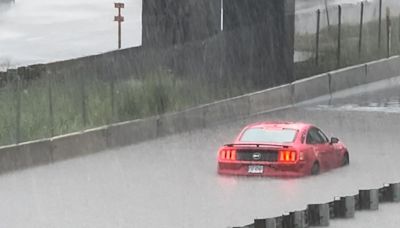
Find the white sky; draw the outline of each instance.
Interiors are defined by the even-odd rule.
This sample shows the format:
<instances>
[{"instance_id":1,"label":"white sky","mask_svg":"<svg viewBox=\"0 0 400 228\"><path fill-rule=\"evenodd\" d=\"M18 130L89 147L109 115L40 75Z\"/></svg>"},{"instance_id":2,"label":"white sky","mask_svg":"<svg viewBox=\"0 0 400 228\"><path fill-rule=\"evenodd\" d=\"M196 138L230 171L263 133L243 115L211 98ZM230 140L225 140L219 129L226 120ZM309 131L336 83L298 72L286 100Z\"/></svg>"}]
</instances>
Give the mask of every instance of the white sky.
<instances>
[{"instance_id":1,"label":"white sky","mask_svg":"<svg viewBox=\"0 0 400 228\"><path fill-rule=\"evenodd\" d=\"M46 62L72 58L109 51L117 48L117 24L113 20L118 11L114 7L114 0L88 0L84 1L72 0L17 0L15 6L6 11L0 12L0 62L10 61L12 65L21 65ZM123 47L137 46L141 44L141 0L124 0L126 8L121 11L125 18L125 22L123 24L122 37Z\"/></svg>"}]
</instances>

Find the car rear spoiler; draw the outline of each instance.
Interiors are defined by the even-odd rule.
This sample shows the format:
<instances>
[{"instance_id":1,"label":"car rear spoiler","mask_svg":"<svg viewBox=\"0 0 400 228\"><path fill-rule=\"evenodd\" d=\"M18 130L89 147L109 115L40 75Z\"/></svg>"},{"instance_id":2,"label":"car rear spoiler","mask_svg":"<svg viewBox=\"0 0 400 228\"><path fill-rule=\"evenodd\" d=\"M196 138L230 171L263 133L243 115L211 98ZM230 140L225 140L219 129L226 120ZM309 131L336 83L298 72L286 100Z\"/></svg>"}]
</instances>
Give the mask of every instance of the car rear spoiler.
<instances>
[{"instance_id":1,"label":"car rear spoiler","mask_svg":"<svg viewBox=\"0 0 400 228\"><path fill-rule=\"evenodd\" d=\"M263 146L274 146L278 147L289 148L289 146L285 145L277 144L273 144L257 143L234 143L230 144L225 144L224 146L230 147L237 146L254 146L258 147Z\"/></svg>"}]
</instances>

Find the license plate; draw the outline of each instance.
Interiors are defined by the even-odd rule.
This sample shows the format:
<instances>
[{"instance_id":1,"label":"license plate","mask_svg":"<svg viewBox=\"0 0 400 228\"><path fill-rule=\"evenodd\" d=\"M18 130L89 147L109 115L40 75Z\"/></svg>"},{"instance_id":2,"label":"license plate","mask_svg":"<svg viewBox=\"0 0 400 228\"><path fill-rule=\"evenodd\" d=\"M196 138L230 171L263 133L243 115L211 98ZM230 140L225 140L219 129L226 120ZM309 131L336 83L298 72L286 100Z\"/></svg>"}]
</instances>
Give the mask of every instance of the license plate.
<instances>
[{"instance_id":1,"label":"license plate","mask_svg":"<svg viewBox=\"0 0 400 228\"><path fill-rule=\"evenodd\" d=\"M263 173L263 168L265 168L261 165L249 165L248 169L248 173L258 174Z\"/></svg>"}]
</instances>

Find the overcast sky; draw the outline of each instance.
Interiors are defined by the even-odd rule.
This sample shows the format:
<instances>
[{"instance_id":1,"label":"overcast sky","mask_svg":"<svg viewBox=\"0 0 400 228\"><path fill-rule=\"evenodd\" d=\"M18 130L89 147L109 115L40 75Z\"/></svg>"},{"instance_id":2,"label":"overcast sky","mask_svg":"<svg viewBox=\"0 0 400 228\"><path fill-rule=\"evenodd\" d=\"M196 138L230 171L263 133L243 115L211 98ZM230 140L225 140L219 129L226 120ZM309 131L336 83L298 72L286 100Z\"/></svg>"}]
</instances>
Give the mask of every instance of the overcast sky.
<instances>
[{"instance_id":1,"label":"overcast sky","mask_svg":"<svg viewBox=\"0 0 400 228\"><path fill-rule=\"evenodd\" d=\"M117 47L117 25L113 20L118 11L114 7L114 0L88 0L84 1L72 0L17 0L15 6L5 11L0 12L0 54L1 62L9 61L13 64L21 65L42 62L46 62L77 57L80 56L99 53L112 50ZM125 0L126 8L122 10L125 17L123 25L123 47L136 46L141 45L141 0Z\"/></svg>"}]
</instances>

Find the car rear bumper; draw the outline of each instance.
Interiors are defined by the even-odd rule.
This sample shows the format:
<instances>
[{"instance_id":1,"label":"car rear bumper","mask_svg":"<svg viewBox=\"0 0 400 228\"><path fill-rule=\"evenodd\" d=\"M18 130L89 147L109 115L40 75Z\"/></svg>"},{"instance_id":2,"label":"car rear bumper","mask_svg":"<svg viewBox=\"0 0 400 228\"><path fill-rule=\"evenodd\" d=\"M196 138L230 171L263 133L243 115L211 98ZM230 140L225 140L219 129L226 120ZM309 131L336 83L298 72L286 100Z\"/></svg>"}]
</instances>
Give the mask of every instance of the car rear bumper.
<instances>
[{"instance_id":1,"label":"car rear bumper","mask_svg":"<svg viewBox=\"0 0 400 228\"><path fill-rule=\"evenodd\" d=\"M234 162L236 163L230 162L218 162L218 174L228 175L249 176L258 176L281 177L300 177L308 175L310 172L309 168L305 162L300 162L292 164L266 163L256 163ZM257 174L249 173L248 168L249 170L249 165L263 165L263 172Z\"/></svg>"}]
</instances>

